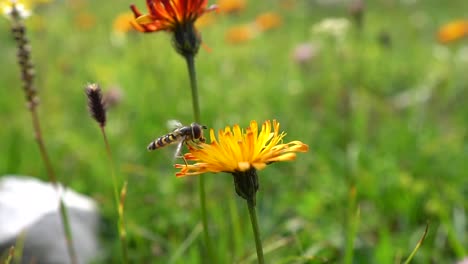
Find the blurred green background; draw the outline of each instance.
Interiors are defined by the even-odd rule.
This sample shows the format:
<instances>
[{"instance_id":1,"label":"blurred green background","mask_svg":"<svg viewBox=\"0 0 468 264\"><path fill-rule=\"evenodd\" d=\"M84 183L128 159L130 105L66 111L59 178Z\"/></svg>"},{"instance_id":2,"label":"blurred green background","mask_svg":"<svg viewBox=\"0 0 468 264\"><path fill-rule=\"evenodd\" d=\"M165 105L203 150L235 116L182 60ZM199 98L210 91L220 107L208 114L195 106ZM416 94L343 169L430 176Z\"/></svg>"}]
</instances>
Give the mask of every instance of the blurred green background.
<instances>
[{"instance_id":1,"label":"blurred green background","mask_svg":"<svg viewBox=\"0 0 468 264\"><path fill-rule=\"evenodd\" d=\"M287 135L285 141L300 140L309 145L310 151L297 157L295 162L274 164L259 173L260 183L257 206L267 263L334 263L343 261L347 235L354 237L353 263L399 263L406 259L429 224L429 232L412 263L454 263L467 255L468 163L468 38L445 44L438 43L436 36L440 25L459 19L467 19L468 1L392 0L368 1L362 11L363 19L360 27L350 11L351 1L272 0L247 2L246 6L233 14L224 12L214 13L212 22L200 27L204 43L211 51L201 48L196 60L203 123L216 130L236 123L245 128L251 120L278 119ZM184 60L172 49L169 33L115 32L114 19L123 12L128 12L129 1L77 1L53 1L35 8L31 17L26 19L41 101L39 109L46 143L59 178L65 184L97 199L105 219L103 237L105 264L120 260L110 173L98 125L88 116L84 86L89 82L98 82L105 92L113 91L119 101L108 112L107 131L120 179L129 181L125 210L131 263L204 263L198 196L198 181L196 177L176 178L172 148L147 153L146 146L157 137L167 133L166 120L177 119L189 125L193 120L189 83ZM16 49L7 18L0 21L1 90L0 103L0 173L31 175L46 180L47 176L34 141L29 114L26 109L16 59ZM235 194L232 177L227 174L210 174L206 175L209 221L220 263L256 263L255 248L245 203ZM231 43L227 35L234 26L250 24L264 12L273 12L281 19L280 24L247 40ZM317 27L325 18L343 18L347 27L335 36L329 28L317 33ZM302 45L302 62L295 55L298 45ZM135 4L146 13L145 2L133 0Z\"/></svg>"}]
</instances>

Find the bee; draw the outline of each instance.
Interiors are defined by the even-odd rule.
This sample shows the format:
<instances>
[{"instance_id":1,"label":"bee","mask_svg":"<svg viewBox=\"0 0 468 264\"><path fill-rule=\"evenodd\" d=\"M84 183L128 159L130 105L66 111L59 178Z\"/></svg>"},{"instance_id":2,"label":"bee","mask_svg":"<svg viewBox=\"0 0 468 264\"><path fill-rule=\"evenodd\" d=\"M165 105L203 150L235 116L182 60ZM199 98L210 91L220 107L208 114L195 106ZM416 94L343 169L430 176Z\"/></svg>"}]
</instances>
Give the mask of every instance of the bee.
<instances>
[{"instance_id":1,"label":"bee","mask_svg":"<svg viewBox=\"0 0 468 264\"><path fill-rule=\"evenodd\" d=\"M179 157L183 157L180 152L183 144L189 141L198 142L205 142L206 140L203 135L203 130L208 128L206 126L195 123L195 122L188 126L183 126L179 121L173 120L168 121L168 125L174 128L171 132L156 139L149 144L146 148L150 151L165 147L169 145L177 144L177 149L175 153L175 158Z\"/></svg>"}]
</instances>

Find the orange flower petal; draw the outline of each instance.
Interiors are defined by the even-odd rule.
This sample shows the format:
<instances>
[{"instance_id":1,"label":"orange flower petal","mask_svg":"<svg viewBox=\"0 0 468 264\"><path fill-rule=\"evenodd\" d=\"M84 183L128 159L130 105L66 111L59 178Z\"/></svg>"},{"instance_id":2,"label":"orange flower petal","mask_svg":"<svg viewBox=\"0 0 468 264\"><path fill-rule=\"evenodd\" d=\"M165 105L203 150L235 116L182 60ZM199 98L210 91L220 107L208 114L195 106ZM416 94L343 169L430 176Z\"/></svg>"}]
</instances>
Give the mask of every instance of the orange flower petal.
<instances>
[{"instance_id":1,"label":"orange flower petal","mask_svg":"<svg viewBox=\"0 0 468 264\"><path fill-rule=\"evenodd\" d=\"M219 0L218 3L219 10L220 12L229 13L235 13L244 10L246 6L246 0Z\"/></svg>"},{"instance_id":2,"label":"orange flower petal","mask_svg":"<svg viewBox=\"0 0 468 264\"><path fill-rule=\"evenodd\" d=\"M235 44L242 43L249 41L253 39L258 35L258 31L256 27L250 24L245 25L237 26L236 26L229 29L226 34L226 41L231 44Z\"/></svg>"},{"instance_id":3,"label":"orange flower petal","mask_svg":"<svg viewBox=\"0 0 468 264\"><path fill-rule=\"evenodd\" d=\"M266 31L275 28L279 27L282 23L282 19L281 18L278 14L272 12L268 12L257 16L255 22L260 31Z\"/></svg>"}]
</instances>

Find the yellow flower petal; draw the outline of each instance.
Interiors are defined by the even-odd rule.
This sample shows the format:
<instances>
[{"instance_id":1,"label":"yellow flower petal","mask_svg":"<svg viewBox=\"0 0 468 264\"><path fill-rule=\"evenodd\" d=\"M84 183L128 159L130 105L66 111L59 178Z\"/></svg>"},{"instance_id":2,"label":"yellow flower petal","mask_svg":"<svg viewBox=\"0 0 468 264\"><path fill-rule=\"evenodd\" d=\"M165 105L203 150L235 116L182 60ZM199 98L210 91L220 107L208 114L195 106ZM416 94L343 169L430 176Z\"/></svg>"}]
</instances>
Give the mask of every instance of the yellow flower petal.
<instances>
[{"instance_id":1,"label":"yellow flower petal","mask_svg":"<svg viewBox=\"0 0 468 264\"><path fill-rule=\"evenodd\" d=\"M143 15L135 19L136 22L141 25L149 24L153 22L153 20L151 16L152 15L145 14L147 15Z\"/></svg>"},{"instance_id":2,"label":"yellow flower petal","mask_svg":"<svg viewBox=\"0 0 468 264\"><path fill-rule=\"evenodd\" d=\"M304 152L308 151L308 146L300 141L294 141L282 144L282 141L286 133L279 131L280 123L273 119L273 122L267 121L263 123L260 131L258 131L258 125L256 121L252 121L245 131L241 129L239 125L234 125L232 128L228 126L223 130L219 130L217 139L213 129L210 130L210 144L205 143L189 144L190 153L184 155L187 161L194 161L197 163L191 165L179 164L175 166L181 170L175 175L180 176L198 175L202 173L211 172L227 172L232 173L246 171L253 167L257 170L263 169L269 164L273 162L294 160L296 157L296 152Z\"/></svg>"}]
</instances>

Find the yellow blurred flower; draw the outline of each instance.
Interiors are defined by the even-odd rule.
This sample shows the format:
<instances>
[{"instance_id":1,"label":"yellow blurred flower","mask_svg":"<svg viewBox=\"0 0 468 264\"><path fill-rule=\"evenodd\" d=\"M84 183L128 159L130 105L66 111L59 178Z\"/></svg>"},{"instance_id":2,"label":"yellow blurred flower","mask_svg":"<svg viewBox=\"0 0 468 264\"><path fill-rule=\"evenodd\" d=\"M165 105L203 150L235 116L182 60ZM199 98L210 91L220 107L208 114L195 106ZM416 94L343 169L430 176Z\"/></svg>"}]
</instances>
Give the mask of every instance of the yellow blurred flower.
<instances>
[{"instance_id":1,"label":"yellow blurred flower","mask_svg":"<svg viewBox=\"0 0 468 264\"><path fill-rule=\"evenodd\" d=\"M33 9L38 5L48 3L52 1L50 0L0 0L0 12L6 16L9 17L12 11L13 5L14 4L15 4L20 16L23 18L29 17L31 14Z\"/></svg>"},{"instance_id":2,"label":"yellow blurred flower","mask_svg":"<svg viewBox=\"0 0 468 264\"><path fill-rule=\"evenodd\" d=\"M283 0L280 2L280 6L282 9L289 10L293 9L297 4L297 0Z\"/></svg>"},{"instance_id":3,"label":"yellow blurred flower","mask_svg":"<svg viewBox=\"0 0 468 264\"><path fill-rule=\"evenodd\" d=\"M277 14L273 12L267 12L257 16L255 23L256 24L260 31L264 31L275 28L279 27L282 23L282 21L281 17Z\"/></svg>"},{"instance_id":4,"label":"yellow blurred flower","mask_svg":"<svg viewBox=\"0 0 468 264\"><path fill-rule=\"evenodd\" d=\"M0 1L0 7L1 13L7 17L10 17L13 10L13 4L15 4L20 17L25 18L29 17L31 14L31 8L32 8L30 4L23 1L18 1L7 0L3 1Z\"/></svg>"},{"instance_id":5,"label":"yellow blurred flower","mask_svg":"<svg viewBox=\"0 0 468 264\"><path fill-rule=\"evenodd\" d=\"M218 4L219 11L225 13L234 13L239 12L245 9L246 5L246 0L219 0L217 4Z\"/></svg>"},{"instance_id":6,"label":"yellow blurred flower","mask_svg":"<svg viewBox=\"0 0 468 264\"><path fill-rule=\"evenodd\" d=\"M468 36L468 20L457 20L444 25L438 30L437 37L438 41L445 44L451 42L455 41Z\"/></svg>"},{"instance_id":7,"label":"yellow blurred flower","mask_svg":"<svg viewBox=\"0 0 468 264\"><path fill-rule=\"evenodd\" d=\"M208 13L199 18L197 20L195 23L195 27L198 29L200 29L213 24L216 20L216 19L213 13Z\"/></svg>"},{"instance_id":8,"label":"yellow blurred flower","mask_svg":"<svg viewBox=\"0 0 468 264\"><path fill-rule=\"evenodd\" d=\"M259 33L259 32L256 26L252 24L244 24L246 25L241 25L232 27L227 31L226 36L225 38L228 43L235 44L246 42L251 40L256 37Z\"/></svg>"},{"instance_id":9,"label":"yellow blurred flower","mask_svg":"<svg viewBox=\"0 0 468 264\"><path fill-rule=\"evenodd\" d=\"M219 130L217 139L213 129L210 130L211 144L201 143L188 143L190 152L184 155L185 159L189 161L196 161L196 163L188 165L182 164L176 164L175 167L182 169L175 176L185 176L196 175L208 172L224 172L233 173L244 172L252 169L257 170L262 170L269 164L280 161L290 161L296 158L296 152L308 152L308 146L300 141L292 141L288 143L281 142L287 133L278 131L280 124L274 119L272 123L268 120L263 123L260 133L258 130L258 125L256 121L251 121L249 127L244 131L236 124L232 128L228 126L223 130Z\"/></svg>"},{"instance_id":10,"label":"yellow blurred flower","mask_svg":"<svg viewBox=\"0 0 468 264\"><path fill-rule=\"evenodd\" d=\"M85 11L84 11L77 13L77 14L74 20L75 20L75 24L77 27L78 28L82 30L88 30L94 27L96 24L97 19L93 13Z\"/></svg>"},{"instance_id":11,"label":"yellow blurred flower","mask_svg":"<svg viewBox=\"0 0 468 264\"><path fill-rule=\"evenodd\" d=\"M114 19L113 24L113 31L116 32L121 33L125 33L131 31L133 28L131 24L131 21L133 21L134 17L132 13L128 12L124 12L119 14L118 14L116 18Z\"/></svg>"}]
</instances>

